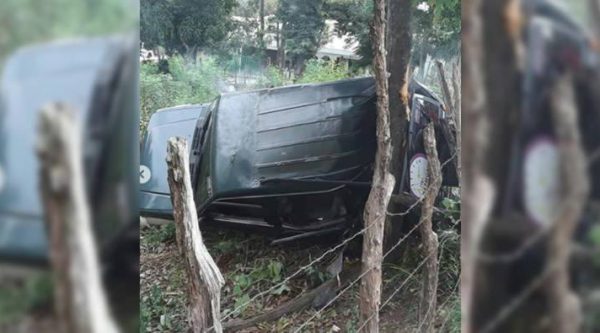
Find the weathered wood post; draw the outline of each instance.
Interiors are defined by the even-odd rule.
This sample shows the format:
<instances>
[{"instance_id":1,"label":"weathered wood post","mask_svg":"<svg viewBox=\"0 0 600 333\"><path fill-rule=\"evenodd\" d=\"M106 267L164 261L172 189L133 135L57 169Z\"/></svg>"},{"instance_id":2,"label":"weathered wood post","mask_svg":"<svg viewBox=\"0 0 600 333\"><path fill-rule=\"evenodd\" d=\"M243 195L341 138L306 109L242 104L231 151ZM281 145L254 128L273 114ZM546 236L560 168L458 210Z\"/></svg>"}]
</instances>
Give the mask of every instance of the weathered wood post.
<instances>
[{"instance_id":1,"label":"weathered wood post","mask_svg":"<svg viewBox=\"0 0 600 333\"><path fill-rule=\"evenodd\" d=\"M193 196L189 166L189 158L186 140L179 138L169 138L167 149L168 179L173 204L177 243L184 260L188 279L189 317L192 332L208 332L212 329L218 333L223 332L220 320L220 290L225 282L217 266L203 243L200 231L196 209Z\"/></svg>"},{"instance_id":2,"label":"weathered wood post","mask_svg":"<svg viewBox=\"0 0 600 333\"><path fill-rule=\"evenodd\" d=\"M378 332L379 320L379 309L381 293L382 258L384 230L387 208L396 181L390 171L392 155L388 90L387 71L385 52L385 37L386 25L385 0L374 0L374 18L372 32L375 80L377 95L377 149L372 186L368 199L365 206L364 219L366 230L363 237L362 270L363 274L360 285L360 313L361 323L366 332Z\"/></svg>"},{"instance_id":3,"label":"weathered wood post","mask_svg":"<svg viewBox=\"0 0 600 333\"><path fill-rule=\"evenodd\" d=\"M54 273L55 301L55 309L62 331L69 333L116 333L118 329L112 318L102 285L101 276L92 228L83 175L81 133L75 118L75 110L64 104L57 103L49 105L42 110L39 121L39 129L37 149L40 162L40 188L49 240L50 263Z\"/></svg>"},{"instance_id":4,"label":"weathered wood post","mask_svg":"<svg viewBox=\"0 0 600 333\"><path fill-rule=\"evenodd\" d=\"M421 332L428 333L434 331L434 322L436 317L438 274L438 241L437 234L433 231L432 224L433 206L442 183L441 168L438 158L436 147L435 135L433 123L429 123L425 129L423 139L428 162L428 185L421 209L420 222L419 220L421 238L423 243L424 255L427 258L423 275L423 288L420 311Z\"/></svg>"},{"instance_id":5,"label":"weathered wood post","mask_svg":"<svg viewBox=\"0 0 600 333\"><path fill-rule=\"evenodd\" d=\"M574 82L571 75L567 75L559 80L554 88L551 109L558 141L560 161L560 170L563 191L560 212L555 221L555 226L550 236L547 252L548 260L557 267L550 275L547 284L549 300L549 312L554 332L581 332L583 321L581 305L579 299L571 287L569 266L570 262L573 236L584 209L590 189L590 182L587 169L588 165L582 145L582 141L578 125L578 115L574 89Z\"/></svg>"},{"instance_id":6,"label":"weathered wood post","mask_svg":"<svg viewBox=\"0 0 600 333\"><path fill-rule=\"evenodd\" d=\"M442 134L447 141L450 149L451 155L454 156L453 161L457 174L460 175L459 170L459 159L457 155L459 152L457 145L457 136L461 134L457 128L460 121L457 116L456 105L456 101L453 101L447 80L445 75L443 63L437 59L436 64L444 98L447 110L444 110L449 114L450 114L454 121L453 123L447 122L449 123L443 122L441 124Z\"/></svg>"}]
</instances>

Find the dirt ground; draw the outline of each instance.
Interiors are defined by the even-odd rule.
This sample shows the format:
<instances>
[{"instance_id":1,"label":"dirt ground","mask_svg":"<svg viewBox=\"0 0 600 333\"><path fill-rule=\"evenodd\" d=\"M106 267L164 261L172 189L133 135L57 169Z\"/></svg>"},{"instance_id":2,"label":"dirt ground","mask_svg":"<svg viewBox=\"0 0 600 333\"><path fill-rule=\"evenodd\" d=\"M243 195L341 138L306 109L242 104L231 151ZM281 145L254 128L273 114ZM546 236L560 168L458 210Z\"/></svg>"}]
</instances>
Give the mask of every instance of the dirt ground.
<instances>
[{"instance_id":1,"label":"dirt ground","mask_svg":"<svg viewBox=\"0 0 600 333\"><path fill-rule=\"evenodd\" d=\"M257 234L205 227L202 231L205 243L225 278L226 283L221 294L221 311L228 315L233 309L242 308L227 319L247 318L263 313L318 285L329 278L325 270L325 264L313 266L271 292L250 302L252 297L279 284L286 278L336 244L335 240L330 239L276 246L271 245L267 238ZM186 330L186 309L185 272L174 241L174 225L144 227L141 233L141 332L181 332ZM382 303L404 283L403 288L393 296L380 313L382 332L415 332L418 327L417 313L421 286L420 272L410 275L422 260L418 253L418 239L408 239L400 261L384 264L384 285ZM358 328L358 282L330 305L313 318L317 310L312 308L296 313L291 313L273 322L260 324L240 332L293 332L305 323L302 332L356 332ZM460 332L460 305L457 282L459 259L448 252L442 254L437 328L442 332ZM345 257L346 264L359 263L358 255ZM350 244L349 248L360 248L360 239L357 244Z\"/></svg>"}]
</instances>

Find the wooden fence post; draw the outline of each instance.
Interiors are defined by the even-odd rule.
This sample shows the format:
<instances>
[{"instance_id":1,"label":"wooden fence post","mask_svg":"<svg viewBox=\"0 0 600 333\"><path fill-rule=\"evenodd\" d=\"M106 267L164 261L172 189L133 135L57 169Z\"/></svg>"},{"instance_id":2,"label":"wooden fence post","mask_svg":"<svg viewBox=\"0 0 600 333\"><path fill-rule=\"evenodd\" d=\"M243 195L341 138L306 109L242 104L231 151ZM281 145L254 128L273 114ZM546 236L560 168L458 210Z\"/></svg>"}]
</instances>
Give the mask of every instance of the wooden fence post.
<instances>
[{"instance_id":1,"label":"wooden fence post","mask_svg":"<svg viewBox=\"0 0 600 333\"><path fill-rule=\"evenodd\" d=\"M428 162L428 185L421 209L421 215L419 220L421 237L424 247L424 254L426 258L425 270L423 274L424 280L420 311L421 332L426 333L433 332L434 328L434 322L436 317L438 274L438 241L437 234L433 231L432 224L433 206L442 183L441 168L438 158L436 147L435 135L433 123L429 123L425 129L423 138Z\"/></svg>"},{"instance_id":2,"label":"wooden fence post","mask_svg":"<svg viewBox=\"0 0 600 333\"><path fill-rule=\"evenodd\" d=\"M37 149L40 162L40 188L49 240L50 263L53 270L55 289L55 309L62 332L73 333L116 333L118 329L112 318L102 285L101 276L92 228L83 175L81 133L75 119L75 110L64 104L56 103L45 107L41 113L39 123L38 145Z\"/></svg>"},{"instance_id":3,"label":"wooden fence post","mask_svg":"<svg viewBox=\"0 0 600 333\"><path fill-rule=\"evenodd\" d=\"M551 273L547 284L549 300L549 310L554 332L581 332L583 321L580 300L571 288L570 273L569 268L573 236L584 209L590 189L588 173L588 166L579 131L577 105L575 100L574 81L570 75L566 75L557 82L554 88L551 108L559 147L560 165L560 171L563 191L560 212L555 221L555 226L550 236L547 253L548 261L558 267Z\"/></svg>"},{"instance_id":4,"label":"wooden fence post","mask_svg":"<svg viewBox=\"0 0 600 333\"><path fill-rule=\"evenodd\" d=\"M395 183L395 177L390 173L392 154L388 91L387 68L385 54L385 37L386 27L385 0L374 0L374 18L372 32L375 79L377 95L377 149L372 186L368 199L365 206L364 219L366 230L363 237L362 270L363 274L360 285L360 316L362 325L367 333L379 332L379 309L381 293L383 239L387 208Z\"/></svg>"},{"instance_id":5,"label":"wooden fence post","mask_svg":"<svg viewBox=\"0 0 600 333\"><path fill-rule=\"evenodd\" d=\"M217 266L202 241L196 209L193 196L189 166L189 158L186 140L179 138L170 138L167 147L168 179L174 211L174 217L178 247L184 258L188 280L189 312L189 318L192 332L207 332L213 329L218 333L223 332L220 320L220 290L225 282Z\"/></svg>"}]
</instances>

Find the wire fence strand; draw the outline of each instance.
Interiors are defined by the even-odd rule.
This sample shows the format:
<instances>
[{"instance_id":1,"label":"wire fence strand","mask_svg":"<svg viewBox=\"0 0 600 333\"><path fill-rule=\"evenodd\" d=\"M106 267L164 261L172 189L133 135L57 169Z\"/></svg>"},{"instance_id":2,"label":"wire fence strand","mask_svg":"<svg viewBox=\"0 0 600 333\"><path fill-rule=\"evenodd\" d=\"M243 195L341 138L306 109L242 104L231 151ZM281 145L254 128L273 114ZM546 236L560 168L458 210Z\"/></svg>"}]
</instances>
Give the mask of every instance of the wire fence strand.
<instances>
[{"instance_id":1,"label":"wire fence strand","mask_svg":"<svg viewBox=\"0 0 600 333\"><path fill-rule=\"evenodd\" d=\"M222 317L221 321L224 321L256 300L261 297L267 295L282 286L314 265L322 260L328 255L341 248L364 233L369 228L373 226L373 224L365 227L360 230L325 252L321 255L307 264L301 267L283 280L264 291L258 293L247 301L239 305ZM418 200L402 212L397 213L385 212L389 216L403 216L407 215L422 202L423 198L419 198ZM384 258L388 255L404 241L423 221L420 221L397 243L389 250L386 253L383 257ZM451 162L456 155L456 152L441 164L441 168ZM365 272L360 277L364 276ZM326 307L330 304L328 303L325 307Z\"/></svg>"}]
</instances>

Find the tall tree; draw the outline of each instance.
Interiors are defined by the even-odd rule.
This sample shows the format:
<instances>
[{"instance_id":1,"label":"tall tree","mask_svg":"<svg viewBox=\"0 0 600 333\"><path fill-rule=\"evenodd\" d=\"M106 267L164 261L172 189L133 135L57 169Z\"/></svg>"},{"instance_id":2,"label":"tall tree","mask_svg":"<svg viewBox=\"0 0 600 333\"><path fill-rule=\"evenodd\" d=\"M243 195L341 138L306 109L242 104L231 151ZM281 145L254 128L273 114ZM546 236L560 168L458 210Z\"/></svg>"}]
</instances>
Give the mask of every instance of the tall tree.
<instances>
[{"instance_id":1,"label":"tall tree","mask_svg":"<svg viewBox=\"0 0 600 333\"><path fill-rule=\"evenodd\" d=\"M232 28L231 13L236 4L236 0L142 0L141 11L141 41L153 46L158 45L163 46L169 53L178 52L195 59L198 51L203 48L214 45L225 38Z\"/></svg>"},{"instance_id":2,"label":"tall tree","mask_svg":"<svg viewBox=\"0 0 600 333\"><path fill-rule=\"evenodd\" d=\"M371 65L373 58L371 39L369 27L372 21L373 3L371 0L331 0L326 3L324 11L327 18L337 20L335 31L340 37L346 35L351 36L345 42L349 44L358 41L358 47L355 51L362 58L356 62L358 66L367 66ZM396 22L390 22L390 25L394 25Z\"/></svg>"},{"instance_id":3,"label":"tall tree","mask_svg":"<svg viewBox=\"0 0 600 333\"><path fill-rule=\"evenodd\" d=\"M172 8L167 0L142 0L140 6L140 38L146 49L156 49L161 46L169 50L172 43L175 30L173 23L174 20Z\"/></svg>"},{"instance_id":4,"label":"tall tree","mask_svg":"<svg viewBox=\"0 0 600 333\"><path fill-rule=\"evenodd\" d=\"M412 29L414 37L413 50L414 54L413 59L413 63L420 62L428 53L438 58L449 58L459 53L461 26L461 0L413 0L413 11Z\"/></svg>"},{"instance_id":5,"label":"tall tree","mask_svg":"<svg viewBox=\"0 0 600 333\"><path fill-rule=\"evenodd\" d=\"M324 0L281 0L277 12L277 16L279 21L283 22L282 33L282 38L285 42L285 49L287 56L291 61L297 72L301 72L303 68L305 61L314 56L320 45L322 35L325 25L325 18L323 14L323 8Z\"/></svg>"}]
</instances>

